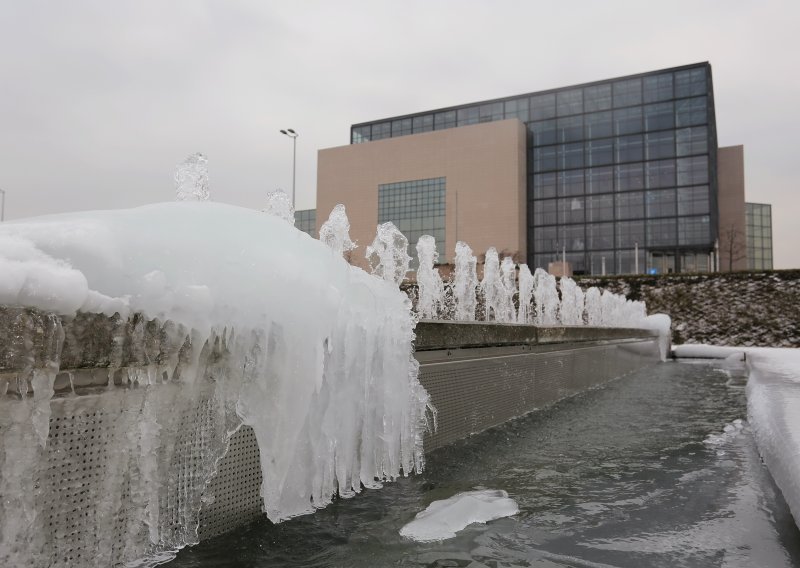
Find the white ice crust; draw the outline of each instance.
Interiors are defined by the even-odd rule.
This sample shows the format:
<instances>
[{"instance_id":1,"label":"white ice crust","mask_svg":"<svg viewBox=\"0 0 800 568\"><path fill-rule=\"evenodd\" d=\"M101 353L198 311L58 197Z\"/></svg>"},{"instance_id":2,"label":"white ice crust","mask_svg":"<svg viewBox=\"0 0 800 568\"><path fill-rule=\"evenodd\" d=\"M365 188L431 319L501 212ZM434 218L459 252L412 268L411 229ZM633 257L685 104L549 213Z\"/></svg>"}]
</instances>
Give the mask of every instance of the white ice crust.
<instances>
[{"instance_id":1,"label":"white ice crust","mask_svg":"<svg viewBox=\"0 0 800 568\"><path fill-rule=\"evenodd\" d=\"M659 345L661 360L666 361L670 351L671 341L671 318L665 314L653 314L646 317L640 324L644 328L658 331L659 337Z\"/></svg>"},{"instance_id":2,"label":"white ice crust","mask_svg":"<svg viewBox=\"0 0 800 568\"><path fill-rule=\"evenodd\" d=\"M333 495L349 496L366 487L422 468L422 440L428 396L418 381L412 353L413 325L408 298L395 286L347 264L343 257L280 218L252 210L211 202L185 201L150 205L128 210L83 212L0 223L0 305L34 307L68 316L79 310L110 315L142 312L146 317L177 322L193 330L198 357L206 337L223 337L234 355L218 380L221 398L255 431L264 473L262 492L266 512L273 522L308 512L327 504ZM51 392L56 369L35 386L37 394ZM37 433L47 439L47 415L31 417ZM192 389L189 373L180 377Z\"/></svg>"},{"instance_id":3,"label":"white ice crust","mask_svg":"<svg viewBox=\"0 0 800 568\"><path fill-rule=\"evenodd\" d=\"M420 542L439 541L455 537L457 532L474 523L486 523L495 519L516 515L519 511L517 503L509 497L507 491L490 489L459 493L447 499L433 502L423 511L417 514L414 520L404 526L399 533L403 536Z\"/></svg>"}]
</instances>

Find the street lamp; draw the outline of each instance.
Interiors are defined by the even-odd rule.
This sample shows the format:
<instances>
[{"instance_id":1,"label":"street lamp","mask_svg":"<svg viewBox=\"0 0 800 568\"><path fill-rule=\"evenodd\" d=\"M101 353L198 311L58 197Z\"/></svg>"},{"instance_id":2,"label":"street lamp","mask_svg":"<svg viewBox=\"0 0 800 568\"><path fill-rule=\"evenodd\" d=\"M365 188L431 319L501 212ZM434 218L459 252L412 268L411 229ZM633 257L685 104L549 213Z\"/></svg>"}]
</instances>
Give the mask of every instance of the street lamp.
<instances>
[{"instance_id":1,"label":"street lamp","mask_svg":"<svg viewBox=\"0 0 800 568\"><path fill-rule=\"evenodd\" d=\"M0 222L4 222L5 197L6 191L2 189L0 189Z\"/></svg>"},{"instance_id":2,"label":"street lamp","mask_svg":"<svg viewBox=\"0 0 800 568\"><path fill-rule=\"evenodd\" d=\"M294 210L295 204L295 191L296 169L296 140L299 135L292 129L290 128L285 130L280 130L280 133L289 137L293 139L293 168L292 191L292 206Z\"/></svg>"}]
</instances>

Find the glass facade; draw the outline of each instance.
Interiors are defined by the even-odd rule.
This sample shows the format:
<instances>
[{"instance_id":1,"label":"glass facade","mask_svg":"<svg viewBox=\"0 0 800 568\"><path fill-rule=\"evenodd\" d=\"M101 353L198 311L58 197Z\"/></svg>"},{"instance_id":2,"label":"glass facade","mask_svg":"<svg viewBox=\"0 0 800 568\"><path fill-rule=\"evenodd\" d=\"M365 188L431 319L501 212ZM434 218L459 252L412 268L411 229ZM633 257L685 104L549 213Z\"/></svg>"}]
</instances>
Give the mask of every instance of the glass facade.
<instances>
[{"instance_id":1,"label":"glass facade","mask_svg":"<svg viewBox=\"0 0 800 568\"><path fill-rule=\"evenodd\" d=\"M696 270L708 265L705 259L713 249L717 227L716 135L711 68L705 63L486 102L352 126L351 144L516 117L527 127L528 265L545 268L565 252L575 273L630 273L636 268L635 250L640 251L639 272Z\"/></svg>"},{"instance_id":2,"label":"glass facade","mask_svg":"<svg viewBox=\"0 0 800 568\"><path fill-rule=\"evenodd\" d=\"M378 223L392 222L409 240L409 254L414 258L418 239L423 235L432 235L435 239L441 262L445 261L445 200L446 178L423 179L384 184L378 185Z\"/></svg>"},{"instance_id":3,"label":"glass facade","mask_svg":"<svg viewBox=\"0 0 800 568\"><path fill-rule=\"evenodd\" d=\"M295 222L295 227L315 238L317 238L316 223L316 209L309 209L307 210L298 210L294 212Z\"/></svg>"},{"instance_id":4,"label":"glass facade","mask_svg":"<svg viewBox=\"0 0 800 568\"><path fill-rule=\"evenodd\" d=\"M746 203L746 228L748 269L755 270L773 270L772 224L770 204Z\"/></svg>"}]
</instances>

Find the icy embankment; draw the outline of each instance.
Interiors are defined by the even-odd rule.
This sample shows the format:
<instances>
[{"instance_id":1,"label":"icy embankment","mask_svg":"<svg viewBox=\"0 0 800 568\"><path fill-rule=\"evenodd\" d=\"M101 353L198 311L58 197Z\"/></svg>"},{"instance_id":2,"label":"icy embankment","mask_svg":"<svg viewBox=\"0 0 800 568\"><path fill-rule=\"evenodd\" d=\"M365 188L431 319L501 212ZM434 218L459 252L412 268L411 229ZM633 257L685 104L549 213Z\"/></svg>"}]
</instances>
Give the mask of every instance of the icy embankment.
<instances>
[{"instance_id":1,"label":"icy embankment","mask_svg":"<svg viewBox=\"0 0 800 568\"><path fill-rule=\"evenodd\" d=\"M214 402L235 410L243 423L253 427L259 445L264 479L262 493L268 518L278 521L325 506L334 494L348 495L423 467L422 437L426 423L427 394L417 380L417 366L412 357L413 325L408 299L396 287L347 264L341 256L278 217L248 209L208 202L161 203L128 210L85 212L7 222L0 225L0 305L33 307L63 315L83 311L126 316L140 311L148 318L174 321L191 328L194 361L201 362L201 349L208 338L220 338L232 355L213 377L217 384ZM184 370L179 379L189 393L202 380L206 367L196 362L193 375ZM37 394L50 394L57 368L35 386ZM36 430L47 436L46 417L30 416ZM160 372L148 388L158 388L163 376ZM146 446L131 433L132 448ZM166 369L171 381L175 369Z\"/></svg>"},{"instance_id":2,"label":"icy embankment","mask_svg":"<svg viewBox=\"0 0 800 568\"><path fill-rule=\"evenodd\" d=\"M760 454L787 502L796 522L800 523L800 349L788 348L732 347L707 345L681 345L674 348L675 355L680 358L708 358L740 361L744 353L749 374L747 386L748 421L754 433Z\"/></svg>"},{"instance_id":3,"label":"icy embankment","mask_svg":"<svg viewBox=\"0 0 800 568\"><path fill-rule=\"evenodd\" d=\"M414 520L407 524L401 529L400 534L405 537L422 542L445 540L456 536L457 532L474 523L486 523L492 520L517 514L519 510L517 503L503 490L478 490L457 494L447 499L433 502L423 511L417 514Z\"/></svg>"}]
</instances>

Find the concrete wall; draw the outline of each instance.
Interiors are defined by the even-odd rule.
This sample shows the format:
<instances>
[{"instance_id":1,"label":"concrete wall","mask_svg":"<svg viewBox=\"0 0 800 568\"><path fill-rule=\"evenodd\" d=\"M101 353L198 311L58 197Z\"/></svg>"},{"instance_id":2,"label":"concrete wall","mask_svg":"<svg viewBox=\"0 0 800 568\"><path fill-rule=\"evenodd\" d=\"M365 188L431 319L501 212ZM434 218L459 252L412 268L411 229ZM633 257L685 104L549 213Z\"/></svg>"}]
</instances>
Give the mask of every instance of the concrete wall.
<instances>
[{"instance_id":1,"label":"concrete wall","mask_svg":"<svg viewBox=\"0 0 800 568\"><path fill-rule=\"evenodd\" d=\"M720 263L719 267L720 271L743 270L747 269L747 254L745 210L744 151L742 144L737 146L722 147L718 149L718 177L719 237L719 253Z\"/></svg>"},{"instance_id":2,"label":"concrete wall","mask_svg":"<svg viewBox=\"0 0 800 568\"><path fill-rule=\"evenodd\" d=\"M351 225L351 237L359 246L351 256L351 263L365 267L364 250L374 239L378 218L378 184L442 177L446 177L445 251L439 250L441 260L452 260L457 239L466 241L478 255L491 246L510 254L518 253L523 260L526 253L526 133L522 122L513 119L320 150L318 158L317 205L317 228L327 219L332 208L340 202L346 206Z\"/></svg>"}]
</instances>

